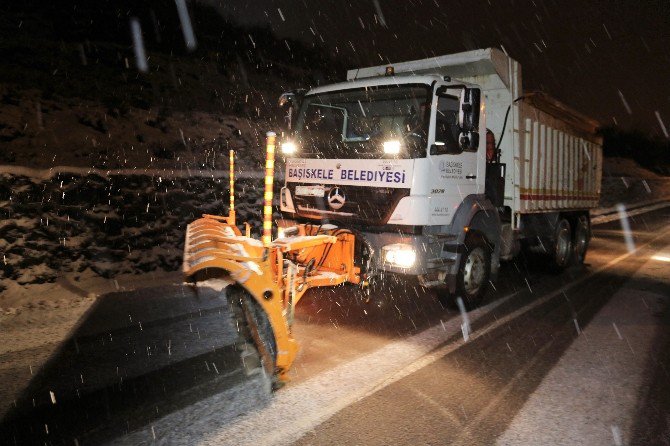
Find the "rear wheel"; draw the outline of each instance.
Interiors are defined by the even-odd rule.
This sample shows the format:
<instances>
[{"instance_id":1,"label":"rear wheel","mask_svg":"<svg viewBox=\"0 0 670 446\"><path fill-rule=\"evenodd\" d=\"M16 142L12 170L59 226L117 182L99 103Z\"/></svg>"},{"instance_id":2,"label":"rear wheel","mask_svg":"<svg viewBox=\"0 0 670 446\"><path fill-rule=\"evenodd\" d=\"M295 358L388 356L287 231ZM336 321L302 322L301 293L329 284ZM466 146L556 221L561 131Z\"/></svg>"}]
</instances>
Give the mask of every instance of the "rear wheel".
<instances>
[{"instance_id":1,"label":"rear wheel","mask_svg":"<svg viewBox=\"0 0 670 446\"><path fill-rule=\"evenodd\" d=\"M585 259L590 239L591 234L590 221L588 215L580 215L577 220L574 235L574 258L577 263L583 263Z\"/></svg>"},{"instance_id":2,"label":"rear wheel","mask_svg":"<svg viewBox=\"0 0 670 446\"><path fill-rule=\"evenodd\" d=\"M457 278L456 297L461 297L464 303L467 308L473 308L479 305L488 288L491 268L491 251L490 247L484 238L477 234L467 234L465 241L465 251L462 255Z\"/></svg>"},{"instance_id":3,"label":"rear wheel","mask_svg":"<svg viewBox=\"0 0 670 446\"><path fill-rule=\"evenodd\" d=\"M570 224L567 219L561 218L557 224L553 242L553 248L551 254L552 258L551 259L552 269L557 272L564 270L571 263L573 255L572 230Z\"/></svg>"}]
</instances>

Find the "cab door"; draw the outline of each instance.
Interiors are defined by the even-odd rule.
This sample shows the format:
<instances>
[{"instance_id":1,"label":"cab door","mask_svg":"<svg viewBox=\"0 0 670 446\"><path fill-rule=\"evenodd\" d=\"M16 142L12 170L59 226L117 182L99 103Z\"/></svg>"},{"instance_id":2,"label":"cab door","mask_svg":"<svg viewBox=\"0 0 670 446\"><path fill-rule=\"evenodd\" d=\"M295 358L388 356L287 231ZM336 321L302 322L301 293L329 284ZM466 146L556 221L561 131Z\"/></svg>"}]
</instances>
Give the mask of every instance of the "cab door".
<instances>
[{"instance_id":1,"label":"cab door","mask_svg":"<svg viewBox=\"0 0 670 446\"><path fill-rule=\"evenodd\" d=\"M469 194L484 194L484 156L481 141L476 149L462 149L459 141L462 130L459 126L459 112L461 108L461 98L462 88L445 88L439 89L439 84L435 90L442 93L434 95L431 113L431 121L429 131L429 156L431 173L429 190L431 207L431 216L434 224L449 224L457 208ZM484 119L483 114L480 119Z\"/></svg>"}]
</instances>

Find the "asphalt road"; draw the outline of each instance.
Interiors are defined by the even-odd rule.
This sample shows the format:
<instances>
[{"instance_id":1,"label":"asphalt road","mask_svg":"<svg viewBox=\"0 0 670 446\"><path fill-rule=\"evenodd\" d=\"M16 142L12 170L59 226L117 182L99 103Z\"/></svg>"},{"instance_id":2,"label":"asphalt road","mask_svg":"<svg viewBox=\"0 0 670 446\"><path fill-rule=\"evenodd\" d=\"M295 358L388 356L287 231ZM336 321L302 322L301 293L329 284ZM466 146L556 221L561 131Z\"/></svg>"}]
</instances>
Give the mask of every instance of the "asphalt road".
<instances>
[{"instance_id":1,"label":"asphalt road","mask_svg":"<svg viewBox=\"0 0 670 446\"><path fill-rule=\"evenodd\" d=\"M629 407L633 419L628 443L621 443L609 432L597 438L580 437L573 424L547 438L535 432L509 438L502 444L670 444L668 392L668 312L667 300L670 296L669 269L648 272L639 277L635 274L660 250L670 248L670 210L639 216L631 222L636 246L648 244L637 253L595 274L591 274L626 252L618 221L597 227L587 267L574 269L556 277L539 272L529 273L527 288L477 321L473 327L474 333L494 324L498 320L535 302L538 296L548 296L545 302L451 351L444 356L347 407L309 431L295 443L300 445L349 444L431 444L495 444L506 431L532 395L595 316L620 291L624 301L638 300L641 293L651 296L647 305L658 305L656 322L662 329L655 332L649 363L644 364L642 394ZM592 382L583 392L594 394L583 396L592 403L593 411L583 414L588 423L598 424L601 413L617 401L616 390L594 403L600 396ZM565 411L581 411L577 401L555 403L569 393L574 383L563 381L537 405L553 405ZM543 413L546 418L519 429L552 430L566 414L557 410ZM521 277L509 276L510 288L522 286ZM640 347L635 344L626 346L622 341L620 349L635 351ZM653 301L658 295L667 298L663 304ZM617 333L609 323L607 327L614 339ZM638 355L635 362L646 362L648 358ZM609 358L605 358L601 368L607 369ZM579 372L594 373L586 366ZM629 331L645 328L626 326Z\"/></svg>"},{"instance_id":2,"label":"asphalt road","mask_svg":"<svg viewBox=\"0 0 670 446\"><path fill-rule=\"evenodd\" d=\"M235 323L229 316L227 305L218 292L206 287L197 289L187 286L160 286L129 292L112 293L100 297L69 336L34 377L15 402L14 407L0 423L0 444L74 444L96 444L143 426L157 418L194 402L210 394L222 391L248 378L242 362Z\"/></svg>"},{"instance_id":3,"label":"asphalt road","mask_svg":"<svg viewBox=\"0 0 670 446\"><path fill-rule=\"evenodd\" d=\"M215 289L180 286L147 288L130 293L114 293L102 297L74 332L25 389L15 407L0 423L0 444L98 444L113 440L118 444L291 444L493 444L509 429L591 321L618 291L628 287L632 280L654 295L670 295L667 282L648 273L642 281L635 276L654 253L670 244L670 209L666 208L630 218L637 252L629 256L618 220L595 227L587 264L554 276L531 258L505 264L495 288L486 298L483 309L471 313L470 339L463 341L462 316L455 308L443 308L432 295L411 284L394 283L390 278L369 300L356 297L352 289L316 290L307 294L297 309L294 334L302 346L288 385L270 397L265 382L243 358L235 327L224 299ZM653 337L653 359L644 368L646 394L641 398L632 427L634 444L653 444L667 435L669 353L667 335ZM668 332L667 310L658 319Z\"/></svg>"}]
</instances>

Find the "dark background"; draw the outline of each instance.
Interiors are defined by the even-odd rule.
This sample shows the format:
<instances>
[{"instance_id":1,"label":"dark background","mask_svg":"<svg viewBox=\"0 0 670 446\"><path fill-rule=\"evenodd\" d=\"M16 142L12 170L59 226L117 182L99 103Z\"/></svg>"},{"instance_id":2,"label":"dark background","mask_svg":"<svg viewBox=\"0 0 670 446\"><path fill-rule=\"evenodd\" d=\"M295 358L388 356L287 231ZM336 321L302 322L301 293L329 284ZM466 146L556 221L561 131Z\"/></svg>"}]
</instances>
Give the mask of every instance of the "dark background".
<instances>
[{"instance_id":1,"label":"dark background","mask_svg":"<svg viewBox=\"0 0 670 446\"><path fill-rule=\"evenodd\" d=\"M257 61L267 58L310 71L310 76L283 76L289 84L295 81L319 82L325 78L342 79L347 68L414 59L490 46L502 47L523 65L525 89L541 89L608 125L616 123L625 128L638 128L657 136L665 136L655 112L670 123L670 68L670 1L608 1L586 0L543 1L441 0L376 1L302 0L202 0L188 2L192 12L200 57L212 57L211 51L225 64L240 57ZM31 56L31 40L40 37L54 41L110 42L130 46L129 17L136 16L141 20L148 49L169 51L174 58L185 52L174 1L141 1L119 0L85 1L77 0L33 1L7 2L2 8L2 38L22 38L27 46L2 64L20 63L17 59ZM323 69L325 75L312 76ZM216 11L228 20L223 21Z\"/></svg>"},{"instance_id":2,"label":"dark background","mask_svg":"<svg viewBox=\"0 0 670 446\"><path fill-rule=\"evenodd\" d=\"M522 64L525 90L542 90L605 124L639 129L655 138L668 139L662 127L670 128L670 52L670 1L626 1L568 0L561 1L425 0L392 1L388 0L341 1L335 0L201 0L188 2L199 48L189 55L186 51L174 2L153 0L135 1L28 0L0 5L0 55L4 59L0 82L31 84L48 92L63 93L62 84L69 83L69 94L90 97L106 94L106 99L152 102L218 111L206 98L222 95L221 89L254 89L263 99L285 88L343 79L347 68L414 59L492 46L501 47ZM134 61L128 23L131 16L139 17L150 58L151 74L134 74L112 84L104 82L122 70L123 56ZM175 76L168 80L169 64L192 64L195 81L180 89L175 87ZM80 65L77 45L96 46L99 56L88 55L88 69ZM229 86L214 77L203 80L211 66L204 68L197 65L211 62L219 74L228 75ZM264 69L275 77L274 81L253 79L254 74ZM54 68L69 57L72 69L54 72ZM58 48L69 48L66 58L58 53ZM98 72L89 72L96 63Z\"/></svg>"},{"instance_id":3,"label":"dark background","mask_svg":"<svg viewBox=\"0 0 670 446\"><path fill-rule=\"evenodd\" d=\"M535 1L503 0L462 0L354 1L258 0L251 2L240 0L206 0L232 19L249 24L267 24L278 36L295 38L307 42L325 42L348 67L414 59L486 47L502 47L523 66L525 89L541 89L608 125L617 123L624 127L638 127L659 136L665 136L654 113L658 111L663 120L670 121L670 9L670 1L539 0ZM628 103L629 112L621 97Z\"/></svg>"}]
</instances>

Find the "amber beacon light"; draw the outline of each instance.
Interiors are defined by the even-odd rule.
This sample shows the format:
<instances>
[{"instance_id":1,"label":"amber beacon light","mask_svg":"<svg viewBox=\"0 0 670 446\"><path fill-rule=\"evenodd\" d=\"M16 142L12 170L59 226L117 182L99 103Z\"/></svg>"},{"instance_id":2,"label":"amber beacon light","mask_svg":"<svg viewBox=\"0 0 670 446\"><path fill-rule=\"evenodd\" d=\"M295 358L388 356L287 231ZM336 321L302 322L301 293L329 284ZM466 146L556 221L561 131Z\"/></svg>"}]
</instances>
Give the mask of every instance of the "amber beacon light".
<instances>
[{"instance_id":1,"label":"amber beacon light","mask_svg":"<svg viewBox=\"0 0 670 446\"><path fill-rule=\"evenodd\" d=\"M264 209L263 207L263 234L262 239L264 246L268 247L271 243L272 217L273 186L274 174L275 147L276 135L274 132L267 132L266 153L265 178Z\"/></svg>"}]
</instances>

